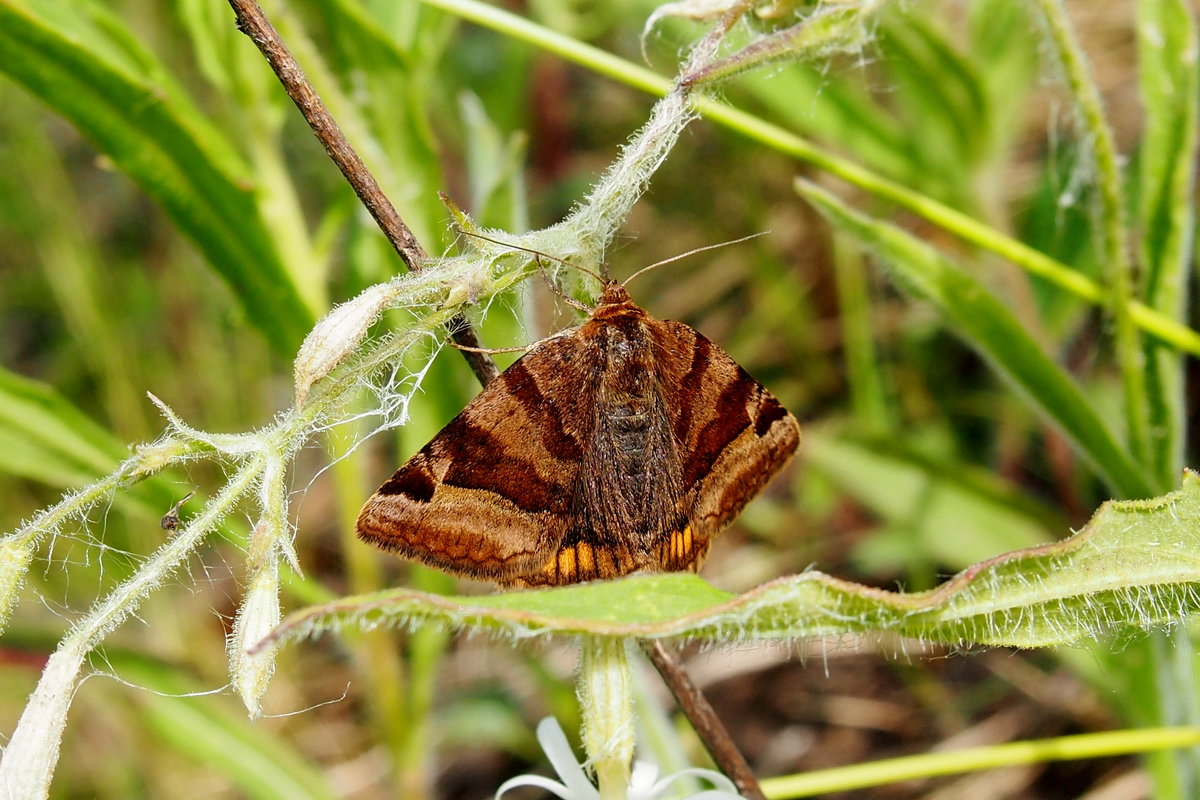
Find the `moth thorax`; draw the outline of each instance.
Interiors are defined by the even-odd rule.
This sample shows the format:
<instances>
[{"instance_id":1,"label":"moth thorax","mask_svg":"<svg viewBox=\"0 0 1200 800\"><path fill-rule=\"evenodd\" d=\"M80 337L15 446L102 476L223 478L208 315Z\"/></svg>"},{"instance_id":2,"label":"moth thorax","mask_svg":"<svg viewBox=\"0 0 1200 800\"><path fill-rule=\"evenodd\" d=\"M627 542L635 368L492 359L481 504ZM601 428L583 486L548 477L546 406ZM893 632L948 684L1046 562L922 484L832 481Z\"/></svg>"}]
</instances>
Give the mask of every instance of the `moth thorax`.
<instances>
[{"instance_id":1,"label":"moth thorax","mask_svg":"<svg viewBox=\"0 0 1200 800\"><path fill-rule=\"evenodd\" d=\"M624 286L618 283L610 282L603 289L599 303L601 305L608 305L627 302L630 301L630 297Z\"/></svg>"}]
</instances>

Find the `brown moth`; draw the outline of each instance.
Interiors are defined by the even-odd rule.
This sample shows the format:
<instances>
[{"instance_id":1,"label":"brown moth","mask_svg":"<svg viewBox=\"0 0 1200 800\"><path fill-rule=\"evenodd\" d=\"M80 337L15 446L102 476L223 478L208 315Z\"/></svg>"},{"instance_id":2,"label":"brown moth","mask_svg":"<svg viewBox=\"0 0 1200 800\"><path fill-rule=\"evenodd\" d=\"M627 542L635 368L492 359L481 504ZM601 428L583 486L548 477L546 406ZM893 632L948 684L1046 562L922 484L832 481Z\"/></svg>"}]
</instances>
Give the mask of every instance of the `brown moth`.
<instances>
[{"instance_id":1,"label":"brown moth","mask_svg":"<svg viewBox=\"0 0 1200 800\"><path fill-rule=\"evenodd\" d=\"M801 432L793 415L719 347L683 323L655 319L635 304L621 284L607 283L597 307L581 327L539 342L488 386L368 500L356 521L359 537L382 548L452 573L514 586L559 585L634 573L697 570L713 539L793 456Z\"/></svg>"}]
</instances>

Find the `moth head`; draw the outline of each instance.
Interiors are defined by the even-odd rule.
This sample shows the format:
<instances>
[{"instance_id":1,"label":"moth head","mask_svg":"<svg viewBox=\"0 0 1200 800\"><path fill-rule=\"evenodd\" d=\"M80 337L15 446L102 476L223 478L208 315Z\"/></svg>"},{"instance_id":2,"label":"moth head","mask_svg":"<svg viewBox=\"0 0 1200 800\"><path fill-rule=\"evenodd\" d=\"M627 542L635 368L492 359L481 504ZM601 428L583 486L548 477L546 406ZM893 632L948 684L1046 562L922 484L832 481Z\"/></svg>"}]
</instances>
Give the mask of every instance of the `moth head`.
<instances>
[{"instance_id":1,"label":"moth head","mask_svg":"<svg viewBox=\"0 0 1200 800\"><path fill-rule=\"evenodd\" d=\"M630 302L631 298L624 284L612 281L605 283L598 305L599 306L617 305L620 304Z\"/></svg>"}]
</instances>

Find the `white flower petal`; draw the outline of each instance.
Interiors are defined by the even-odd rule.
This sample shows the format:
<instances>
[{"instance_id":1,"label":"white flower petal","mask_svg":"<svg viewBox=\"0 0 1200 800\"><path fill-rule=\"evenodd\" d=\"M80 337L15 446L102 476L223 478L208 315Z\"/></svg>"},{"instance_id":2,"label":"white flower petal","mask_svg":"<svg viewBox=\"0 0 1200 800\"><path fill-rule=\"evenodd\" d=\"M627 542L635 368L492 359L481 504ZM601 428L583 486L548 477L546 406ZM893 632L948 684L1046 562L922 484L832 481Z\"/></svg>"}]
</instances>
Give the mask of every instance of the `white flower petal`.
<instances>
[{"instance_id":1,"label":"white flower petal","mask_svg":"<svg viewBox=\"0 0 1200 800\"><path fill-rule=\"evenodd\" d=\"M537 738L553 768L562 780L572 800L599 799L599 793L589 780L578 762L560 725L553 717L546 717L537 726Z\"/></svg>"},{"instance_id":2,"label":"white flower petal","mask_svg":"<svg viewBox=\"0 0 1200 800\"><path fill-rule=\"evenodd\" d=\"M543 789L561 800L599 800L599 793L578 762L560 725L554 718L546 717L537 726L537 738L562 784L537 775L521 775L504 782L497 790L494 800L499 800L506 791L522 786L530 786ZM696 777L717 787L692 796L687 800L743 800L732 783L725 775L709 769L697 768L684 769L658 780L659 767L651 762L635 761L633 767L627 794L629 800L656 800L681 778Z\"/></svg>"},{"instance_id":3,"label":"white flower petal","mask_svg":"<svg viewBox=\"0 0 1200 800\"><path fill-rule=\"evenodd\" d=\"M545 790L564 800L575 800L566 787L547 778L534 775L522 775L510 779L501 784L494 796L495 800L499 800L506 791L521 786L534 786Z\"/></svg>"},{"instance_id":4,"label":"white flower petal","mask_svg":"<svg viewBox=\"0 0 1200 800\"><path fill-rule=\"evenodd\" d=\"M706 790L698 794L690 796L688 800L743 800L731 780L721 773L712 770L701 768L689 768L668 775L654 785L646 796L648 798L657 798L678 780L687 777L697 777L712 784L716 788L712 790Z\"/></svg>"},{"instance_id":5,"label":"white flower petal","mask_svg":"<svg viewBox=\"0 0 1200 800\"><path fill-rule=\"evenodd\" d=\"M680 778L690 776L698 777L710 783L720 791L737 794L737 788L730 779L722 773L713 770L702 768L689 768L671 774L663 778L658 785L664 788L669 784Z\"/></svg>"},{"instance_id":6,"label":"white flower petal","mask_svg":"<svg viewBox=\"0 0 1200 800\"><path fill-rule=\"evenodd\" d=\"M630 792L638 793L639 797L648 792L647 796L652 797L659 773L657 765L644 761L635 761L630 780Z\"/></svg>"}]
</instances>

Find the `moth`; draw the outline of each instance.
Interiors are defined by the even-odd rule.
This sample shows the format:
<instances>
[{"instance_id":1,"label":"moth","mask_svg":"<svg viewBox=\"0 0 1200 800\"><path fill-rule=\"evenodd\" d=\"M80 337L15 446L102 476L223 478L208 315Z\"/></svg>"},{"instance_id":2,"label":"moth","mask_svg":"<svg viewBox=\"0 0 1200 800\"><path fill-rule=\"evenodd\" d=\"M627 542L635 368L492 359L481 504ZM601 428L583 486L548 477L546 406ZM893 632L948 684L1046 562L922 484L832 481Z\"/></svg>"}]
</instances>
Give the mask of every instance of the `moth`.
<instances>
[{"instance_id":1,"label":"moth","mask_svg":"<svg viewBox=\"0 0 1200 800\"><path fill-rule=\"evenodd\" d=\"M579 327L539 342L489 385L368 499L356 522L360 538L399 555L451 573L510 586L554 586L633 573L698 570L714 538L791 458L800 440L799 424L780 402L719 347L686 324L655 319L634 303L623 285L609 281L589 318Z\"/></svg>"}]
</instances>

